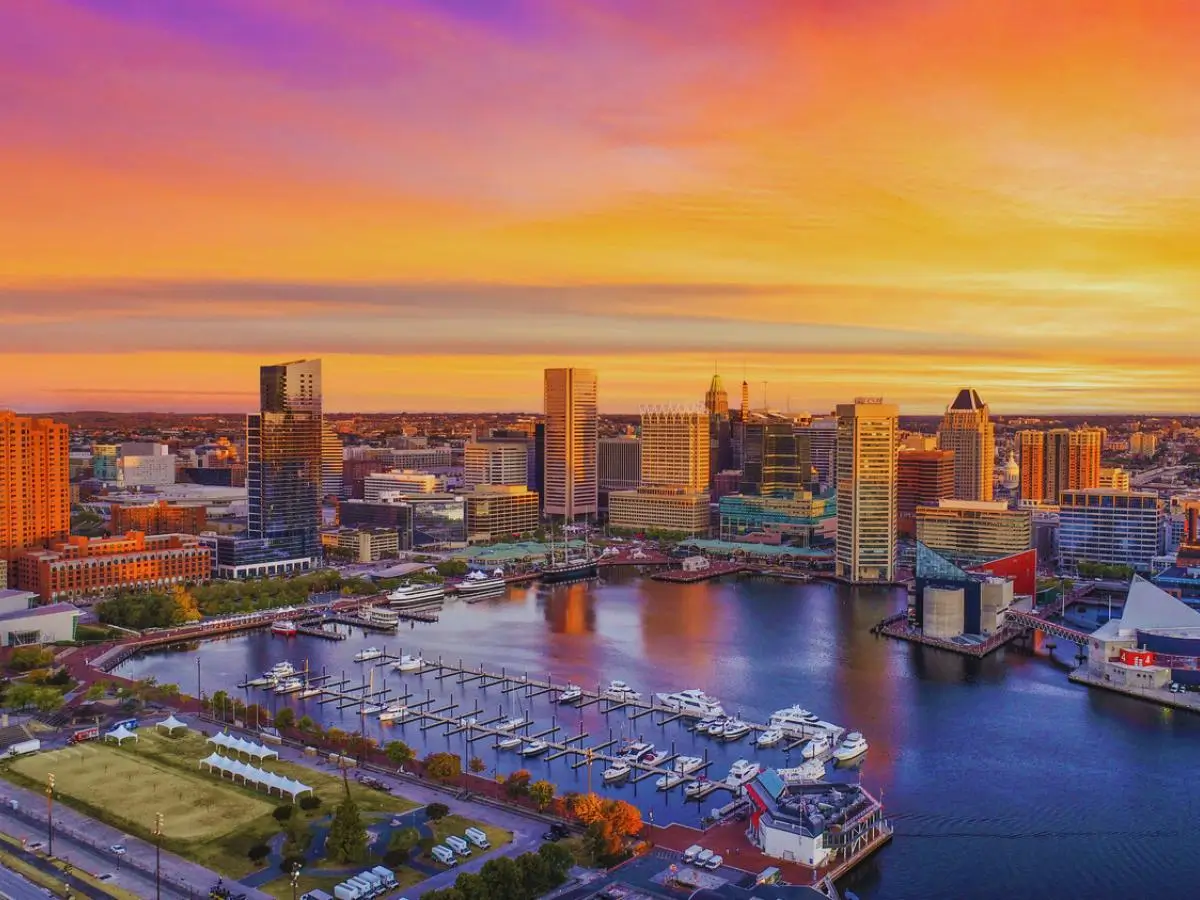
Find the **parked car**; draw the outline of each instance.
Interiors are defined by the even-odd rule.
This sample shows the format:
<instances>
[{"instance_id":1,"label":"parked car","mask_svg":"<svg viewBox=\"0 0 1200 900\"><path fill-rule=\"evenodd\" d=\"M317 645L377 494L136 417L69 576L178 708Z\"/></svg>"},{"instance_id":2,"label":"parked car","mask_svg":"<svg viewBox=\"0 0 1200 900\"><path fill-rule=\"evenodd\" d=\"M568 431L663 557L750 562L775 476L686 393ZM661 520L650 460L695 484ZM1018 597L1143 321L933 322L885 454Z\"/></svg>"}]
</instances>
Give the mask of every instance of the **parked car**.
<instances>
[{"instance_id":1,"label":"parked car","mask_svg":"<svg viewBox=\"0 0 1200 900\"><path fill-rule=\"evenodd\" d=\"M28 844L27 847L28 850L37 851L44 849L45 843L41 841L35 841Z\"/></svg>"},{"instance_id":2,"label":"parked car","mask_svg":"<svg viewBox=\"0 0 1200 900\"><path fill-rule=\"evenodd\" d=\"M121 856L125 855L127 851L126 847L122 844L115 844L110 847L110 852L116 855Z\"/></svg>"},{"instance_id":3,"label":"parked car","mask_svg":"<svg viewBox=\"0 0 1200 900\"><path fill-rule=\"evenodd\" d=\"M567 838L570 833L568 828L560 823L556 823L546 832L542 836L544 840L553 842Z\"/></svg>"},{"instance_id":4,"label":"parked car","mask_svg":"<svg viewBox=\"0 0 1200 900\"><path fill-rule=\"evenodd\" d=\"M111 873L103 873L95 875L95 880L102 882L107 882L113 880L115 876Z\"/></svg>"}]
</instances>

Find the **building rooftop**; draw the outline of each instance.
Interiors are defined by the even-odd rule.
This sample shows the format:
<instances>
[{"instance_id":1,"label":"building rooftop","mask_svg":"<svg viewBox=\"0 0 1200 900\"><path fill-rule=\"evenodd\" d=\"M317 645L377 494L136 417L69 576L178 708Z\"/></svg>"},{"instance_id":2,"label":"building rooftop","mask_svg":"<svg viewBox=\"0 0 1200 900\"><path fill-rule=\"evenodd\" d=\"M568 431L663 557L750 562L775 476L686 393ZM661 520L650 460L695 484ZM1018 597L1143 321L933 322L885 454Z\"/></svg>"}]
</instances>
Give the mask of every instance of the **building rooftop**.
<instances>
[{"instance_id":1,"label":"building rooftop","mask_svg":"<svg viewBox=\"0 0 1200 900\"><path fill-rule=\"evenodd\" d=\"M81 610L72 604L63 602L28 608L15 610L7 612L0 612L0 621L5 621L17 619L67 613L82 615Z\"/></svg>"},{"instance_id":2,"label":"building rooftop","mask_svg":"<svg viewBox=\"0 0 1200 900\"><path fill-rule=\"evenodd\" d=\"M950 406L950 410L955 411L976 411L982 409L985 405L975 390L968 388L962 388Z\"/></svg>"},{"instance_id":3,"label":"building rooftop","mask_svg":"<svg viewBox=\"0 0 1200 900\"><path fill-rule=\"evenodd\" d=\"M1120 619L1111 619L1092 634L1094 638L1110 640L1120 637L1122 632L1150 631L1184 637L1200 637L1200 613L1183 602L1140 576L1135 576L1131 584Z\"/></svg>"}]
</instances>

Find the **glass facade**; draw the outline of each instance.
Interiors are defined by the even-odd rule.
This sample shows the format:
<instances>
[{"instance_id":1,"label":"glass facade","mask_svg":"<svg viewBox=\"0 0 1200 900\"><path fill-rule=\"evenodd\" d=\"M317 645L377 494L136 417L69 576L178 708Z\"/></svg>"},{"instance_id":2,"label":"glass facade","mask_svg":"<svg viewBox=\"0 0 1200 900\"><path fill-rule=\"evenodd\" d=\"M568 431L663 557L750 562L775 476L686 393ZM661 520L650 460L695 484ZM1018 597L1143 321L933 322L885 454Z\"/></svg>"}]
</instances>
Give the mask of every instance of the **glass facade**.
<instances>
[{"instance_id":1,"label":"glass facade","mask_svg":"<svg viewBox=\"0 0 1200 900\"><path fill-rule=\"evenodd\" d=\"M404 502L412 507L412 543L414 548L467 544L466 498L461 496L441 496L422 495L405 498Z\"/></svg>"},{"instance_id":2,"label":"glass facade","mask_svg":"<svg viewBox=\"0 0 1200 900\"><path fill-rule=\"evenodd\" d=\"M796 492L810 489L812 465L808 434L797 434L792 423L752 423L743 426L742 447L742 466L743 474L740 489L743 494L762 496L790 496Z\"/></svg>"},{"instance_id":3,"label":"glass facade","mask_svg":"<svg viewBox=\"0 0 1200 900\"><path fill-rule=\"evenodd\" d=\"M733 541L751 534L775 532L790 540L799 542L803 546L808 546L824 523L836 515L836 501L831 497L815 497L807 493L800 493L794 498L761 497L733 494L719 499L720 535L722 540Z\"/></svg>"},{"instance_id":4,"label":"glass facade","mask_svg":"<svg viewBox=\"0 0 1200 900\"><path fill-rule=\"evenodd\" d=\"M1160 503L1156 494L1145 492L1124 492L1099 489L1095 490L1065 491L1061 494L1059 544L1063 561L1069 564L1083 561L1106 564L1131 566L1138 571L1149 571L1158 546Z\"/></svg>"}]
</instances>

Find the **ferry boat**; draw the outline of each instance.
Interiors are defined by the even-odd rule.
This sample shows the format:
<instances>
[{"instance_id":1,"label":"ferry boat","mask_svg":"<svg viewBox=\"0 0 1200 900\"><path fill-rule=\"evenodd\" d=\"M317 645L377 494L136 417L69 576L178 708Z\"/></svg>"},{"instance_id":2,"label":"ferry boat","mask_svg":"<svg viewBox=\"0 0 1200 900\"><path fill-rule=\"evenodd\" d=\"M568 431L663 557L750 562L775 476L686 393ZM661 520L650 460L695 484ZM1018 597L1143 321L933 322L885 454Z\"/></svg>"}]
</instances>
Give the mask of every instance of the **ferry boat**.
<instances>
[{"instance_id":1,"label":"ferry boat","mask_svg":"<svg viewBox=\"0 0 1200 900\"><path fill-rule=\"evenodd\" d=\"M495 593L503 590L506 585L502 570L497 569L493 575L489 576L481 572L475 571L469 573L456 586L458 594L466 596L470 596L488 593Z\"/></svg>"},{"instance_id":2,"label":"ferry boat","mask_svg":"<svg viewBox=\"0 0 1200 900\"><path fill-rule=\"evenodd\" d=\"M421 656L415 656L404 653L397 662L392 665L393 669L401 672L414 671L418 671L425 667L425 662Z\"/></svg>"},{"instance_id":3,"label":"ferry boat","mask_svg":"<svg viewBox=\"0 0 1200 900\"><path fill-rule=\"evenodd\" d=\"M500 739L496 744L497 748L506 750L515 748L521 745L524 740L519 736L513 735L508 737Z\"/></svg>"},{"instance_id":4,"label":"ferry boat","mask_svg":"<svg viewBox=\"0 0 1200 900\"><path fill-rule=\"evenodd\" d=\"M828 752L832 746L832 738L829 733L823 731L808 741L802 748L802 757L807 760L811 760Z\"/></svg>"},{"instance_id":5,"label":"ferry boat","mask_svg":"<svg viewBox=\"0 0 1200 900\"><path fill-rule=\"evenodd\" d=\"M728 721L719 735L723 740L730 741L734 741L739 740L751 732L751 727L748 723L736 718Z\"/></svg>"},{"instance_id":6,"label":"ferry boat","mask_svg":"<svg viewBox=\"0 0 1200 900\"><path fill-rule=\"evenodd\" d=\"M568 684L559 694L557 702L562 704L578 702L582 697L582 690L579 686L572 684Z\"/></svg>"},{"instance_id":7,"label":"ferry boat","mask_svg":"<svg viewBox=\"0 0 1200 900\"><path fill-rule=\"evenodd\" d=\"M298 635L298 627L294 621L288 620L276 620L271 627L271 633L277 635L288 637L292 637Z\"/></svg>"},{"instance_id":8,"label":"ferry boat","mask_svg":"<svg viewBox=\"0 0 1200 900\"><path fill-rule=\"evenodd\" d=\"M364 649L355 654L354 659L355 662L366 662L381 658L384 654L382 650L372 646Z\"/></svg>"},{"instance_id":9,"label":"ferry boat","mask_svg":"<svg viewBox=\"0 0 1200 900\"><path fill-rule=\"evenodd\" d=\"M808 760L798 767L777 769L776 774L787 784L796 784L811 783L823 779L826 773L824 763L814 760Z\"/></svg>"},{"instance_id":10,"label":"ferry boat","mask_svg":"<svg viewBox=\"0 0 1200 900\"><path fill-rule=\"evenodd\" d=\"M537 756L547 751L550 745L544 740L537 739L531 742L524 747L520 752L523 757L532 757Z\"/></svg>"},{"instance_id":11,"label":"ferry boat","mask_svg":"<svg viewBox=\"0 0 1200 900\"><path fill-rule=\"evenodd\" d=\"M602 776L604 782L609 783L617 782L623 780L629 776L631 769L630 764L622 760L617 760L609 767L603 771Z\"/></svg>"},{"instance_id":12,"label":"ferry boat","mask_svg":"<svg viewBox=\"0 0 1200 900\"><path fill-rule=\"evenodd\" d=\"M640 699L641 695L624 682L619 680L613 680L603 694L604 698L626 702Z\"/></svg>"},{"instance_id":13,"label":"ferry boat","mask_svg":"<svg viewBox=\"0 0 1200 900\"><path fill-rule=\"evenodd\" d=\"M841 763L851 762L864 755L868 749L868 743L860 732L851 732L834 752L834 759Z\"/></svg>"},{"instance_id":14,"label":"ferry boat","mask_svg":"<svg viewBox=\"0 0 1200 900\"><path fill-rule=\"evenodd\" d=\"M658 693L654 696L662 706L685 715L697 716L703 718L717 717L724 715L724 711L719 701L709 696L701 690L693 689L670 693Z\"/></svg>"},{"instance_id":15,"label":"ferry boat","mask_svg":"<svg viewBox=\"0 0 1200 900\"><path fill-rule=\"evenodd\" d=\"M430 584L418 583L402 583L387 595L387 601L394 606L409 606L434 602L441 600L445 597L445 588L443 584L437 583Z\"/></svg>"},{"instance_id":16,"label":"ferry boat","mask_svg":"<svg viewBox=\"0 0 1200 900\"><path fill-rule=\"evenodd\" d=\"M655 783L658 790L668 790L676 786L686 780L684 775L676 771L672 771L658 778Z\"/></svg>"},{"instance_id":17,"label":"ferry boat","mask_svg":"<svg viewBox=\"0 0 1200 900\"><path fill-rule=\"evenodd\" d=\"M738 788L752 781L761 771L760 765L742 758L733 763L726 781L733 787Z\"/></svg>"},{"instance_id":18,"label":"ferry boat","mask_svg":"<svg viewBox=\"0 0 1200 900\"><path fill-rule=\"evenodd\" d=\"M780 728L787 736L804 737L811 733L813 729L817 727L820 721L816 715L811 712L796 705L775 711L771 716L768 724Z\"/></svg>"},{"instance_id":19,"label":"ferry boat","mask_svg":"<svg viewBox=\"0 0 1200 900\"><path fill-rule=\"evenodd\" d=\"M698 770L704 766L704 761L701 757L681 756L676 759L674 767L675 771L683 775L686 775Z\"/></svg>"},{"instance_id":20,"label":"ferry boat","mask_svg":"<svg viewBox=\"0 0 1200 900\"><path fill-rule=\"evenodd\" d=\"M390 629L398 628L400 618L399 613L394 610L381 606L366 606L361 609L360 615L366 622L379 628Z\"/></svg>"},{"instance_id":21,"label":"ferry boat","mask_svg":"<svg viewBox=\"0 0 1200 900\"><path fill-rule=\"evenodd\" d=\"M302 679L295 677L290 677L279 681L274 688L274 692L278 694L286 694L299 692L304 689L304 683Z\"/></svg>"},{"instance_id":22,"label":"ferry boat","mask_svg":"<svg viewBox=\"0 0 1200 900\"><path fill-rule=\"evenodd\" d=\"M784 737L783 731L779 727L772 726L760 734L755 742L756 746L763 747L770 747L774 746L782 741Z\"/></svg>"}]
</instances>

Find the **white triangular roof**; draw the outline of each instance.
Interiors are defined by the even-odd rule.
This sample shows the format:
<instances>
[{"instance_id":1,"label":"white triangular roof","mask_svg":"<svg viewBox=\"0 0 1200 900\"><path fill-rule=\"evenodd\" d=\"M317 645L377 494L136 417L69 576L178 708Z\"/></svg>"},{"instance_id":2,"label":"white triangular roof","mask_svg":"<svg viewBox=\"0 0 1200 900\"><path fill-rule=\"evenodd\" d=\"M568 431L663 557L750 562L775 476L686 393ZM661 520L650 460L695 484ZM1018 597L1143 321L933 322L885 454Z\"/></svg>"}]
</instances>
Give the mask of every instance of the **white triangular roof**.
<instances>
[{"instance_id":1,"label":"white triangular roof","mask_svg":"<svg viewBox=\"0 0 1200 900\"><path fill-rule=\"evenodd\" d=\"M1200 627L1200 613L1145 579L1138 576L1133 579L1121 617L1123 627L1148 629L1191 628Z\"/></svg>"},{"instance_id":2,"label":"white triangular roof","mask_svg":"<svg viewBox=\"0 0 1200 900\"><path fill-rule=\"evenodd\" d=\"M229 747L230 743L233 739L227 732L219 732L208 739L208 743L212 743L220 747Z\"/></svg>"},{"instance_id":3,"label":"white triangular roof","mask_svg":"<svg viewBox=\"0 0 1200 900\"><path fill-rule=\"evenodd\" d=\"M120 743L124 740L132 737L136 739L137 735L132 731L121 725L116 729L106 734L106 739L111 738Z\"/></svg>"},{"instance_id":4,"label":"white triangular roof","mask_svg":"<svg viewBox=\"0 0 1200 900\"><path fill-rule=\"evenodd\" d=\"M169 731L172 731L178 728L188 728L187 724L172 715L157 724L157 727L165 728Z\"/></svg>"}]
</instances>

